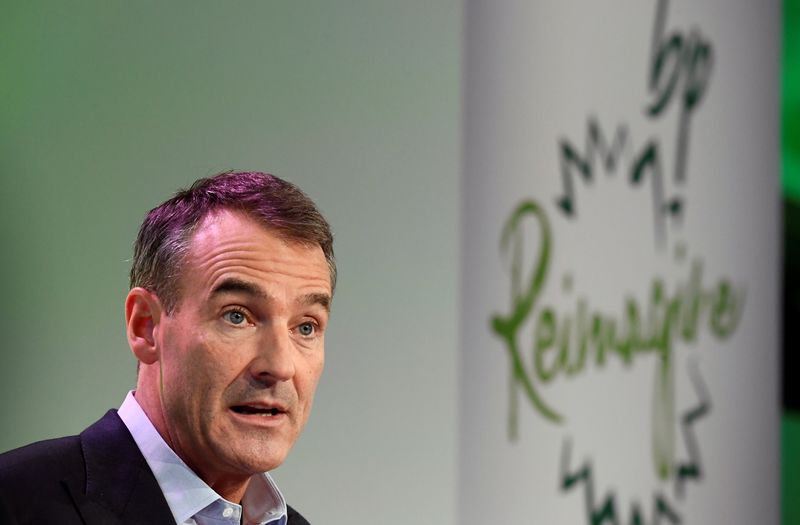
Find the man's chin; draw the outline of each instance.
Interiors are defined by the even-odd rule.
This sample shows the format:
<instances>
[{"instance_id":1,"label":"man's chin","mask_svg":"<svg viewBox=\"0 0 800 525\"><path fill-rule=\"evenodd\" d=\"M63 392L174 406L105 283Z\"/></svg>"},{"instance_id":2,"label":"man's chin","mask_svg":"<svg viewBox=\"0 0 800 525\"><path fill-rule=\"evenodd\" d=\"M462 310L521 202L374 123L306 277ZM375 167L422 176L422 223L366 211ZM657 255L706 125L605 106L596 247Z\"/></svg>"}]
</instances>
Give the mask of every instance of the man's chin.
<instances>
[{"instance_id":1,"label":"man's chin","mask_svg":"<svg viewBox=\"0 0 800 525\"><path fill-rule=\"evenodd\" d=\"M277 455L270 455L266 454L261 456L258 461L252 461L252 457L239 462L241 472L251 475L257 475L274 470L275 469L282 465L287 455L285 454Z\"/></svg>"},{"instance_id":2,"label":"man's chin","mask_svg":"<svg viewBox=\"0 0 800 525\"><path fill-rule=\"evenodd\" d=\"M294 443L294 439L297 435L287 418L279 426L272 423L262 424L252 423L246 418L232 417L224 427L218 428L214 438L215 450L209 452L221 458L230 465L235 466L239 471L251 474L262 473L275 469L283 463Z\"/></svg>"},{"instance_id":3,"label":"man's chin","mask_svg":"<svg viewBox=\"0 0 800 525\"><path fill-rule=\"evenodd\" d=\"M236 444L231 441L222 444L226 449L219 454L223 456L227 456L229 464L235 465L236 469L241 473L251 475L270 471L280 466L286 458L291 447L281 439L274 439L264 443L264 439L256 440L241 440Z\"/></svg>"}]
</instances>

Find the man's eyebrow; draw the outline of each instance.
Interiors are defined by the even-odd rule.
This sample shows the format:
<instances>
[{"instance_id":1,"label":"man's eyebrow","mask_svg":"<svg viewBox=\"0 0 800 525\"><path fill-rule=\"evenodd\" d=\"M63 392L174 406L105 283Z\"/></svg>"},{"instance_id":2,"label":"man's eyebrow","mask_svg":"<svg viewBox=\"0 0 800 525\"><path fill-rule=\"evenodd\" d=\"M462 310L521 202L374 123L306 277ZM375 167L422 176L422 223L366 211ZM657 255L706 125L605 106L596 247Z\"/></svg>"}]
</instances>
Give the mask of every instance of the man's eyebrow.
<instances>
[{"instance_id":1,"label":"man's eyebrow","mask_svg":"<svg viewBox=\"0 0 800 525\"><path fill-rule=\"evenodd\" d=\"M226 293L241 293L258 299L267 300L270 298L269 294L257 285L251 282L237 278L227 278L214 287L211 293L211 297ZM311 293L301 297L298 302L306 306L319 305L323 307L326 311L330 312L331 296L326 293Z\"/></svg>"},{"instance_id":2,"label":"man's eyebrow","mask_svg":"<svg viewBox=\"0 0 800 525\"><path fill-rule=\"evenodd\" d=\"M227 278L214 287L211 293L211 297L225 293L239 293L260 299L268 299L269 295L261 288L257 285L251 282L236 278Z\"/></svg>"},{"instance_id":3,"label":"man's eyebrow","mask_svg":"<svg viewBox=\"0 0 800 525\"><path fill-rule=\"evenodd\" d=\"M308 294L302 297L300 301L303 305L309 306L317 304L322 306L326 311L326 312L330 312L331 296L326 293L311 293L313 294Z\"/></svg>"}]
</instances>

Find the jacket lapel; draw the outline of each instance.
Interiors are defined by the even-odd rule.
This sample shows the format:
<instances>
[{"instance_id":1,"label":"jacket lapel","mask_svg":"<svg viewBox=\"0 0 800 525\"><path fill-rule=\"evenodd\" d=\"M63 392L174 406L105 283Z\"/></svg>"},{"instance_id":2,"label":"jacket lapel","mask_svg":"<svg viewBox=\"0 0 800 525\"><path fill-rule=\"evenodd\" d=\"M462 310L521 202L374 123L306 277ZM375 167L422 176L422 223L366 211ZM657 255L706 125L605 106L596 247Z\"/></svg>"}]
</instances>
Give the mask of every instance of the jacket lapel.
<instances>
[{"instance_id":1,"label":"jacket lapel","mask_svg":"<svg viewBox=\"0 0 800 525\"><path fill-rule=\"evenodd\" d=\"M137 524L174 524L174 518L156 480L129 432L115 411L111 409L104 417L81 433L80 437L85 461L86 471L85 486L70 480L65 482L79 511L87 525L116 524L132 525Z\"/></svg>"}]
</instances>

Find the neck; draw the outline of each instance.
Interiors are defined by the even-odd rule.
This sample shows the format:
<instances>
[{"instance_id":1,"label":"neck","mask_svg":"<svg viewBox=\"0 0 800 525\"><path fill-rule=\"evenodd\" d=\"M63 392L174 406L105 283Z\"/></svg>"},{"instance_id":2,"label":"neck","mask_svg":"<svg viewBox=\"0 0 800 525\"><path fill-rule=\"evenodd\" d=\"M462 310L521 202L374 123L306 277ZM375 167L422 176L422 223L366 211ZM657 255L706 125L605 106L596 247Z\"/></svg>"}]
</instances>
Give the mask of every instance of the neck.
<instances>
[{"instance_id":1,"label":"neck","mask_svg":"<svg viewBox=\"0 0 800 525\"><path fill-rule=\"evenodd\" d=\"M228 476L205 471L183 454L173 441L172 437L168 431L161 405L158 401L157 394L145 387L139 382L134 395L138 403L156 430L165 442L181 459L191 470L219 495L230 502L240 504L252 476L232 475Z\"/></svg>"},{"instance_id":2,"label":"neck","mask_svg":"<svg viewBox=\"0 0 800 525\"><path fill-rule=\"evenodd\" d=\"M234 480L224 479L216 480L212 482L204 478L204 480L215 492L228 501L234 503L241 504L244 495L249 484L251 478L248 478L243 481L240 479Z\"/></svg>"}]
</instances>

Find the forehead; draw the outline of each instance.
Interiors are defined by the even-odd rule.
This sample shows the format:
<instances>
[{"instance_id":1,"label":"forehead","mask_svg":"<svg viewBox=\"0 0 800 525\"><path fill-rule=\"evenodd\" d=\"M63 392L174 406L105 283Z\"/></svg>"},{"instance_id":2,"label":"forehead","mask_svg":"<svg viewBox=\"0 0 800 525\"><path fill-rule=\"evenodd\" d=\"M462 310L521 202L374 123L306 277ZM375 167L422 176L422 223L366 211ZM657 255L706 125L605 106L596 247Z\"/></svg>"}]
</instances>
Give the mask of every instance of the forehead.
<instances>
[{"instance_id":1,"label":"forehead","mask_svg":"<svg viewBox=\"0 0 800 525\"><path fill-rule=\"evenodd\" d=\"M305 290L314 289L330 293L331 289L328 265L320 246L285 239L275 231L263 225L244 213L223 209L209 214L199 223L189 241L188 249L182 265L181 280L184 291L191 286L198 293L197 286L211 288L222 279L233 277L243 279L278 283Z\"/></svg>"}]
</instances>

